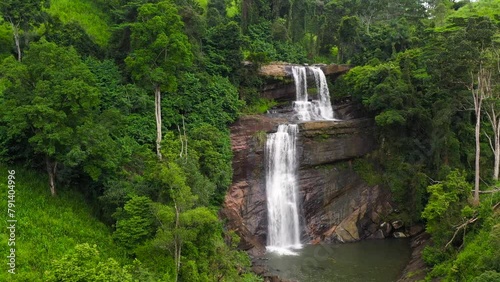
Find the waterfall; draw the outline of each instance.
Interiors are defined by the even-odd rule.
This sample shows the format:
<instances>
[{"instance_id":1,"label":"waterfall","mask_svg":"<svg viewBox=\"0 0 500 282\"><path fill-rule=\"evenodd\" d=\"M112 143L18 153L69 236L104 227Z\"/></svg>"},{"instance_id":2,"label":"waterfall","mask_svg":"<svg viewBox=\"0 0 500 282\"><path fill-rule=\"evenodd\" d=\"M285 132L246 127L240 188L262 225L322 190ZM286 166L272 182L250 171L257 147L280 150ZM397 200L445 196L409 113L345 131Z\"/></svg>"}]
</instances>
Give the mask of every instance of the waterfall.
<instances>
[{"instance_id":1,"label":"waterfall","mask_svg":"<svg viewBox=\"0 0 500 282\"><path fill-rule=\"evenodd\" d=\"M298 191L296 175L297 166L296 141L298 130L297 124L280 124L276 133L269 134L266 144L266 156L267 160L266 175L266 188L268 212L268 243L267 250L281 254L295 255L291 249L301 249L298 207ZM296 89L296 100L293 104L296 118L300 121L323 120L334 120L326 78L322 70L318 67L293 66L292 71ZM312 72L316 86L316 99L309 100L307 80L307 72Z\"/></svg>"},{"instance_id":2,"label":"waterfall","mask_svg":"<svg viewBox=\"0 0 500 282\"><path fill-rule=\"evenodd\" d=\"M292 66L292 73L294 78L296 91L296 101L294 101L293 106L295 112L299 120L308 121L306 120L311 120L311 114L313 114L312 107L311 103L308 100L307 83L307 79L306 68L304 67Z\"/></svg>"},{"instance_id":3,"label":"waterfall","mask_svg":"<svg viewBox=\"0 0 500 282\"><path fill-rule=\"evenodd\" d=\"M333 119L334 117L332 106L331 104L329 91L328 86L324 72L318 67L310 68L313 72L315 79L316 87L318 92L318 96L319 100L317 108L318 110L318 114L324 119Z\"/></svg>"},{"instance_id":4,"label":"waterfall","mask_svg":"<svg viewBox=\"0 0 500 282\"><path fill-rule=\"evenodd\" d=\"M324 120L333 120L334 118L333 110L331 104L328 86L327 83L326 78L322 70L318 67L292 66L292 73L294 78L296 91L296 101L294 101L293 106L296 116L299 121ZM308 96L307 73L308 70L313 73L315 80L317 94L317 98L310 101Z\"/></svg>"},{"instance_id":5,"label":"waterfall","mask_svg":"<svg viewBox=\"0 0 500 282\"><path fill-rule=\"evenodd\" d=\"M296 140L299 127L295 124L283 124L278 127L277 133L269 134L266 146L266 155L267 159L266 176L266 187L268 211L268 250L282 254L294 254L290 249L294 248L296 249L301 247L299 226L297 185L296 176L297 160L296 151Z\"/></svg>"}]
</instances>

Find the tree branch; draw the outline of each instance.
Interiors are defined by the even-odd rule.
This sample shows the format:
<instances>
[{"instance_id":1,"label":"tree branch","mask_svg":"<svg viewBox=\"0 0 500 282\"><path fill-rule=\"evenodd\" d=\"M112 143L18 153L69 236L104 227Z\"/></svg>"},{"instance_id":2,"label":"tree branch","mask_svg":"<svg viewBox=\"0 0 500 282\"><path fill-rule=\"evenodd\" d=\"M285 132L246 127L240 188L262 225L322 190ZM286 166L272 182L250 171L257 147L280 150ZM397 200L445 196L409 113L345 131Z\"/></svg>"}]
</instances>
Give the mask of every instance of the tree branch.
<instances>
[{"instance_id":1,"label":"tree branch","mask_svg":"<svg viewBox=\"0 0 500 282\"><path fill-rule=\"evenodd\" d=\"M475 214L473 217L467 220L462 224L458 226L455 228L456 230L450 241L446 244L444 248L446 249L453 241L460 230L464 229L464 233L466 228L469 224L475 223L479 218L478 214ZM497 202L492 208L493 212L494 211L500 206L500 202ZM491 192L492 193L500 191L500 187L496 189L491 191ZM482 191L485 192L490 192L490 191ZM465 237L465 232L464 235Z\"/></svg>"},{"instance_id":2,"label":"tree branch","mask_svg":"<svg viewBox=\"0 0 500 282\"><path fill-rule=\"evenodd\" d=\"M495 152L495 147L494 149L493 143L491 137L485 132L487 131L483 131L484 134L487 138L489 142L490 147L493 152Z\"/></svg>"},{"instance_id":3,"label":"tree branch","mask_svg":"<svg viewBox=\"0 0 500 282\"><path fill-rule=\"evenodd\" d=\"M446 249L453 241L460 230L465 229L468 225L474 223L476 220L477 222L478 217L476 214L475 216L469 219L462 224L457 227L456 226L456 231L455 231L453 236L450 241L446 244L444 248Z\"/></svg>"},{"instance_id":4,"label":"tree branch","mask_svg":"<svg viewBox=\"0 0 500 282\"><path fill-rule=\"evenodd\" d=\"M481 191L480 189L479 193L482 194L489 194L493 193L500 192L500 188L498 188L493 190ZM473 189L472 191L474 191Z\"/></svg>"}]
</instances>

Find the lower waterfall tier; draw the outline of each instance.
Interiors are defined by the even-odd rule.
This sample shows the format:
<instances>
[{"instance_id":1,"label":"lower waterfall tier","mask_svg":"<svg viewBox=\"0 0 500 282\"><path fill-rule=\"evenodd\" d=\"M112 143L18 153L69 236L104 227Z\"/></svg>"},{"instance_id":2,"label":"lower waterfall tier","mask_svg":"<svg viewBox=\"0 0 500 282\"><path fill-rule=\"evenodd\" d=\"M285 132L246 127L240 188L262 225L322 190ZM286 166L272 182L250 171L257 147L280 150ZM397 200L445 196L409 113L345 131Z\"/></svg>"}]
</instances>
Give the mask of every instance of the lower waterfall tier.
<instances>
[{"instance_id":1,"label":"lower waterfall tier","mask_svg":"<svg viewBox=\"0 0 500 282\"><path fill-rule=\"evenodd\" d=\"M346 121L323 121L300 123L297 144L298 161L297 165L298 199L300 204L301 238L302 243L311 243L323 241L355 241L369 237L380 237L379 226L380 218L392 209L386 192L378 186L372 187L363 182L350 165L351 161L368 153L376 147L373 121L368 119L358 119ZM234 173L233 182L226 196L224 206L221 212L221 217L226 219L228 228L237 232L241 236L240 248L247 250L252 254L257 255L264 253L268 235L268 218L265 182L265 134L275 131L279 125L287 121L260 115L243 117L231 127L232 148L234 153L233 164Z\"/></svg>"},{"instance_id":2,"label":"lower waterfall tier","mask_svg":"<svg viewBox=\"0 0 500 282\"><path fill-rule=\"evenodd\" d=\"M266 167L265 165L266 179L265 183L267 199L268 226L267 243L269 251L275 251L281 253L291 253L290 249L296 249L301 247L300 242L300 230L297 188L297 148L296 144L298 131L298 126L295 124L280 124L276 132L268 135L265 149Z\"/></svg>"}]
</instances>

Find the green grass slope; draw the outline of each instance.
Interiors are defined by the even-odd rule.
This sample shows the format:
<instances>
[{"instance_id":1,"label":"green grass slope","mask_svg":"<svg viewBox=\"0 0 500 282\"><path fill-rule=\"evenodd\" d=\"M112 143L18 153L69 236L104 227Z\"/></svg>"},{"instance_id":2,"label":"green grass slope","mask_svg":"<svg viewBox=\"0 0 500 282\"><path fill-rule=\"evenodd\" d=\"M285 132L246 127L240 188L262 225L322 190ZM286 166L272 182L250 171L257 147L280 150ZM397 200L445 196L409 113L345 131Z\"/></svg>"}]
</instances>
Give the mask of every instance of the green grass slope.
<instances>
[{"instance_id":1,"label":"green grass slope","mask_svg":"<svg viewBox=\"0 0 500 282\"><path fill-rule=\"evenodd\" d=\"M57 16L65 23L72 22L74 21L79 23L89 35L94 39L96 43L103 47L108 45L111 34L109 23L110 21L110 17L102 11L94 4L92 0L50 0L50 7L48 11L51 15Z\"/></svg>"},{"instance_id":2,"label":"green grass slope","mask_svg":"<svg viewBox=\"0 0 500 282\"><path fill-rule=\"evenodd\" d=\"M8 169L14 168L0 164L1 210L2 224L0 242L0 253L2 269L0 273L0 281L45 281L43 272L50 270L52 261L61 257L78 244L87 242L91 245L96 244L97 248L104 258L112 257L122 264L126 261L125 254L122 249L115 245L111 236L111 229L92 216L91 209L87 206L82 195L71 191L61 191L57 197L51 197L48 187L46 175L22 169L15 169L15 209L16 229L16 274L12 275L8 273L7 257L10 249L8 245L9 231L7 227L7 204L8 188L7 183Z\"/></svg>"},{"instance_id":3,"label":"green grass slope","mask_svg":"<svg viewBox=\"0 0 500 282\"><path fill-rule=\"evenodd\" d=\"M500 16L500 0L480 0L482 1L477 1L465 6L461 8L452 15L452 17L460 17L464 18L466 17L477 16L488 17L495 22L500 22L499 14Z\"/></svg>"}]
</instances>

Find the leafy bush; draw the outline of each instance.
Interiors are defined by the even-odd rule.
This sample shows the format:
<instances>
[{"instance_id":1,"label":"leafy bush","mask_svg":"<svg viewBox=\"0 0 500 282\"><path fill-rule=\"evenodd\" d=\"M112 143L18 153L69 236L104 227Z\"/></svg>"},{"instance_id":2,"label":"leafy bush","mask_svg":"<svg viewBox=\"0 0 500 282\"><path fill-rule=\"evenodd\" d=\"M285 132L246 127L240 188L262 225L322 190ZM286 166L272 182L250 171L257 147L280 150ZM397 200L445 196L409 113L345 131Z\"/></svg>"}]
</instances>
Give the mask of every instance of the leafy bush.
<instances>
[{"instance_id":1,"label":"leafy bush","mask_svg":"<svg viewBox=\"0 0 500 282\"><path fill-rule=\"evenodd\" d=\"M154 220L152 213L152 206L153 202L148 198L143 196L133 196L125 205L123 209L118 209L114 216L117 220L116 225L116 230L113 235L113 236L117 242L129 250L133 250L146 239L151 238L155 231Z\"/></svg>"},{"instance_id":2,"label":"leafy bush","mask_svg":"<svg viewBox=\"0 0 500 282\"><path fill-rule=\"evenodd\" d=\"M113 259L104 260L101 257L96 245L91 246L87 243L75 245L75 249L68 254L57 260L51 264L51 270L46 272L46 281L52 282L63 281L83 281L122 282L120 281L129 282L135 281L134 280L129 268L123 268Z\"/></svg>"},{"instance_id":3,"label":"leafy bush","mask_svg":"<svg viewBox=\"0 0 500 282\"><path fill-rule=\"evenodd\" d=\"M499 273L495 271L487 271L472 280L472 282L495 282L500 281L500 273Z\"/></svg>"}]
</instances>

